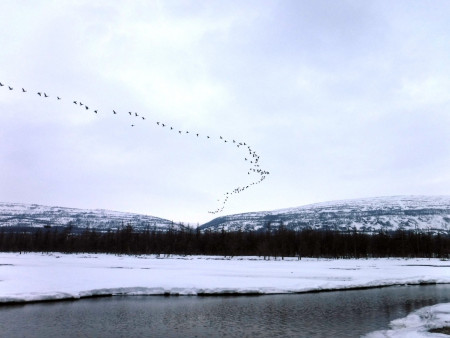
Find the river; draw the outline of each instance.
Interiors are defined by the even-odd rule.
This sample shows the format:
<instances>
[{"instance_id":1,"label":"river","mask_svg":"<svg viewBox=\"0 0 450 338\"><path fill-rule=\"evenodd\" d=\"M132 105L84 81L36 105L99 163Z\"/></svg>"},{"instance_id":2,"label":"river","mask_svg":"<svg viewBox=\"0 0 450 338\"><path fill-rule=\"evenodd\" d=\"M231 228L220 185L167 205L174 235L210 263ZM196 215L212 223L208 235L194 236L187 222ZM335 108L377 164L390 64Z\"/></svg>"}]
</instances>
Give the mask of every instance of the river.
<instances>
[{"instance_id":1,"label":"river","mask_svg":"<svg viewBox=\"0 0 450 338\"><path fill-rule=\"evenodd\" d=\"M450 285L428 285L424 286L409 286L315 293L255 296L120 296L69 301L0 306L0 337L217 337L357 337L375 330L386 329L391 320L402 317L413 311L422 307L450 301Z\"/></svg>"}]
</instances>

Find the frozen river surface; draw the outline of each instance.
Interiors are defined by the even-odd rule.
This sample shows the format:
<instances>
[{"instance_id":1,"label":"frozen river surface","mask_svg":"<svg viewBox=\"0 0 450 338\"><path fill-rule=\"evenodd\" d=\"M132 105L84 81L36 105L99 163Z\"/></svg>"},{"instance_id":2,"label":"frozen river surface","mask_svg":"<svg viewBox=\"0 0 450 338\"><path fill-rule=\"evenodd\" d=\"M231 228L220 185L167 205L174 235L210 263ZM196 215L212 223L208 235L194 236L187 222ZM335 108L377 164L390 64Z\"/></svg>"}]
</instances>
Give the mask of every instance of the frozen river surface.
<instances>
[{"instance_id":1,"label":"frozen river surface","mask_svg":"<svg viewBox=\"0 0 450 338\"><path fill-rule=\"evenodd\" d=\"M59 299L74 299L102 295L194 295L291 293L398 285L437 283L450 283L450 262L436 259L353 259L344 260L306 259L264 260L258 257L238 257L232 258L199 256L160 258L152 256L78 255L52 254L48 255L32 254L0 253L0 303L37 301Z\"/></svg>"}]
</instances>

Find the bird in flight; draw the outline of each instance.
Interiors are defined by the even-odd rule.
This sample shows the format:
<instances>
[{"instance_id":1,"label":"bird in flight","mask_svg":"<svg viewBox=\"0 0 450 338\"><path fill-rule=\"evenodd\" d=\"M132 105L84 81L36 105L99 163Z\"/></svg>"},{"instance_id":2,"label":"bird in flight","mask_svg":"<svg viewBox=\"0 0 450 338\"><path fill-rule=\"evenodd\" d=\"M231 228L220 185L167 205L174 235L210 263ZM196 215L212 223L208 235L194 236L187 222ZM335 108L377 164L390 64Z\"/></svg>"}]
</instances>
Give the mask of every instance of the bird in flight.
<instances>
[{"instance_id":1,"label":"bird in flight","mask_svg":"<svg viewBox=\"0 0 450 338\"><path fill-rule=\"evenodd\" d=\"M248 148L249 155L244 159L252 164L251 168L247 170L249 175L255 173L257 173L261 175L260 179L248 184L247 186L238 187L231 192L225 194L225 198L223 202L224 205L233 194L238 194L249 188L249 187L260 183L265 180L267 175L269 175L269 171L263 171L260 167L259 162L260 156L249 146L244 142L233 139L231 139L230 144L236 144L237 147L244 146ZM77 105L84 106L85 110L89 110L89 107L80 101L74 100L73 103ZM146 120L146 117L140 116L137 112L133 112L129 111L129 116L141 117L142 120ZM169 126L159 121L155 123L159 126L165 127L168 126L172 130L177 131L173 126ZM44 92L36 92L39 96L47 98L51 97ZM215 214L223 211L224 207L209 212ZM11 92L14 88L9 85L4 84L0 82L0 86L7 86ZM185 134L189 134L189 131L178 130L179 135ZM221 141L222 140L226 143L229 141L222 136L219 136ZM23 93L27 92L24 87L20 87ZM199 139L200 133L193 132ZM204 135L207 139L211 139L210 135ZM57 100L61 100L62 97L56 96ZM118 114L114 109L112 114ZM98 114L98 111L94 109L94 113ZM131 127L135 127L135 124L131 124ZM217 136L213 136L214 139Z\"/></svg>"}]
</instances>

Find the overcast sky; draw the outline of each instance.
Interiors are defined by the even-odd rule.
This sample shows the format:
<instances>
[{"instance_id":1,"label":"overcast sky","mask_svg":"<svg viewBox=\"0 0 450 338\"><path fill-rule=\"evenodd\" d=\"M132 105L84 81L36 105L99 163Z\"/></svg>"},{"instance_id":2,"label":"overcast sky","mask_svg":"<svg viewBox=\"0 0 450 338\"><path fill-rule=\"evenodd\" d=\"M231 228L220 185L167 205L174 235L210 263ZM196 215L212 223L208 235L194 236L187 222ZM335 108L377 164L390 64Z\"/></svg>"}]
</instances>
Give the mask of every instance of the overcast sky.
<instances>
[{"instance_id":1,"label":"overcast sky","mask_svg":"<svg viewBox=\"0 0 450 338\"><path fill-rule=\"evenodd\" d=\"M152 1L4 1L0 1L0 82L6 85L0 88L0 201L84 208L99 208L142 213L178 221L203 223L219 215L284 208L324 201L375 196L406 195L448 195L450 187L450 3L443 1ZM248 143L259 156L261 168L270 172L266 180L229 199L222 213L213 216L207 212L221 207L226 192L255 181L260 175L249 175L245 150L219 140L219 136ZM189 133L180 134L157 125L157 121ZM90 110L72 104L73 100L82 101ZM128 116L128 111L136 112L146 120ZM36 92L47 92L48 98L39 97Z\"/></svg>"}]
</instances>

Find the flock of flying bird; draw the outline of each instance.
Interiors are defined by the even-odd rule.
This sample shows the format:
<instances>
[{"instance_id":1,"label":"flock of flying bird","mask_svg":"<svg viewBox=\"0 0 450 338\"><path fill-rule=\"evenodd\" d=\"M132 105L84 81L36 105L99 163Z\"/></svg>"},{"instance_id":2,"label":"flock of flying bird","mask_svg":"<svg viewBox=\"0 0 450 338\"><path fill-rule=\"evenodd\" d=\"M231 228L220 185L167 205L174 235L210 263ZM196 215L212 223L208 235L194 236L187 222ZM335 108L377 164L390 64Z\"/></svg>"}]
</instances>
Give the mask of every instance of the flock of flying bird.
<instances>
[{"instance_id":1,"label":"flock of flying bird","mask_svg":"<svg viewBox=\"0 0 450 338\"><path fill-rule=\"evenodd\" d=\"M208 211L208 213L215 214L219 213L223 211L227 202L232 195L241 193L252 186L259 184L265 180L269 172L261 168L259 163L260 157L246 142L242 142L235 140L227 139L220 135L216 140L244 150L244 151L249 154L244 156L244 161L251 165L247 172L248 175L255 174L259 175L259 178L244 186L239 186L232 190L225 193L221 205L215 211ZM213 140L213 137L195 132L185 131L179 130L165 123L156 120L156 125L162 128L165 128L169 131L178 132L179 135L192 135L198 138L205 138L209 140ZM91 110L96 114L100 113L98 109L93 109L84 103L78 100L72 100L73 104L85 110ZM137 113L128 111L129 116L137 119L144 122L147 118ZM37 95L43 98L48 98L51 97L44 92L36 92ZM21 93L28 93L27 89L21 88ZM8 85L8 89L13 92L14 88ZM112 110L112 114L117 115L119 113L114 110ZM56 96L56 100L62 100L60 96ZM132 122L131 127L135 127L136 122ZM0 87L6 86L0 82Z\"/></svg>"}]
</instances>

